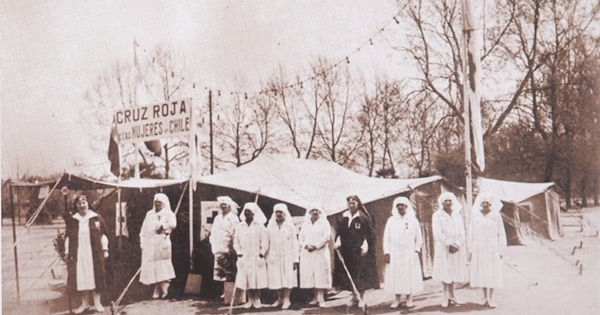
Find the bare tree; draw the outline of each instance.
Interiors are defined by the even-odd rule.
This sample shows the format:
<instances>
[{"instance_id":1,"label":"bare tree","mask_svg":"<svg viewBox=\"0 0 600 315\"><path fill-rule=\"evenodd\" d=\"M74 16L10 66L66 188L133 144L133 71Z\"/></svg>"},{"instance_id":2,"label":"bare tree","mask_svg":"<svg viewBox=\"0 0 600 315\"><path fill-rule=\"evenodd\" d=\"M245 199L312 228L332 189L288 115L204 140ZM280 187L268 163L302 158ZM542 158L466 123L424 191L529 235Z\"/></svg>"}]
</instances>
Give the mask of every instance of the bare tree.
<instances>
[{"instance_id":1,"label":"bare tree","mask_svg":"<svg viewBox=\"0 0 600 315\"><path fill-rule=\"evenodd\" d=\"M324 101L317 98L318 88L318 83L314 85L310 83L306 83L306 90L303 83L290 83L284 77L283 71L282 68L277 76L273 76L267 85L267 95L271 96L276 104L276 113L278 118L284 125L286 130L289 134L285 138L289 139L295 154L299 158L309 158L313 150L317 133L317 124L319 111ZM297 77L297 81L301 80Z\"/></svg>"},{"instance_id":2,"label":"bare tree","mask_svg":"<svg viewBox=\"0 0 600 315\"><path fill-rule=\"evenodd\" d=\"M271 128L271 124L275 114L275 104L268 96L262 95L250 98L245 94L234 93L229 97L220 100L217 107L218 116L215 139L222 152L216 156L217 161L224 163L232 164L238 167L248 163L255 159L262 153L270 149L269 145L273 137L273 132Z\"/></svg>"},{"instance_id":3,"label":"bare tree","mask_svg":"<svg viewBox=\"0 0 600 315\"><path fill-rule=\"evenodd\" d=\"M450 112L445 113L438 110L439 104L436 103L440 100L433 97L429 91L423 91L412 95L402 104L402 112L406 114L400 118L399 125L399 136L404 142L405 149L402 158L407 161L409 166L416 170L418 177L429 176L433 174L434 168L435 156L440 152L439 147L450 147L442 142L449 138L448 131L452 129L449 123L453 117Z\"/></svg>"},{"instance_id":4,"label":"bare tree","mask_svg":"<svg viewBox=\"0 0 600 315\"><path fill-rule=\"evenodd\" d=\"M313 72L315 75L315 88L314 92L318 100L316 104L322 103L322 108L316 122L315 121L318 139L321 146L319 151L315 153L331 160L345 166L351 166L356 162L353 155L362 144L363 131L357 126L353 126L352 114L354 113L355 97L351 91L352 80L348 71L332 64L321 57L313 67Z\"/></svg>"},{"instance_id":5,"label":"bare tree","mask_svg":"<svg viewBox=\"0 0 600 315\"><path fill-rule=\"evenodd\" d=\"M375 171L380 176L387 177L395 174L394 159L392 155L392 146L399 141L397 124L404 113L402 109L402 104L405 100L406 96L403 90L403 82L378 79L375 84L375 90L373 96L365 95L364 97L358 119L365 134L365 144L367 163L367 168L369 172L369 176L373 176ZM374 167L378 164L378 170Z\"/></svg>"},{"instance_id":6,"label":"bare tree","mask_svg":"<svg viewBox=\"0 0 600 315\"><path fill-rule=\"evenodd\" d=\"M425 0L408 0L399 2L401 6L407 5L405 16L409 22L408 44L395 48L408 54L416 62L420 75L417 80L421 82L422 89L429 91L438 101L436 102L450 109L452 115L462 122L463 77L462 36L462 21L460 1L456 0L443 0L439 1ZM495 10L496 26L487 31L484 38L485 50L482 55L483 64L498 64L505 65L508 61L504 51L509 31L515 20L516 4L509 1L505 3L497 0ZM484 122L491 126L484 134L484 138L498 130L508 116L519 103L519 98L522 94L532 73L526 71L519 80L516 89L512 91L507 101L505 95L498 95L496 99L487 99L482 102L482 110L484 114ZM484 95L484 97L495 97L492 95Z\"/></svg>"}]
</instances>

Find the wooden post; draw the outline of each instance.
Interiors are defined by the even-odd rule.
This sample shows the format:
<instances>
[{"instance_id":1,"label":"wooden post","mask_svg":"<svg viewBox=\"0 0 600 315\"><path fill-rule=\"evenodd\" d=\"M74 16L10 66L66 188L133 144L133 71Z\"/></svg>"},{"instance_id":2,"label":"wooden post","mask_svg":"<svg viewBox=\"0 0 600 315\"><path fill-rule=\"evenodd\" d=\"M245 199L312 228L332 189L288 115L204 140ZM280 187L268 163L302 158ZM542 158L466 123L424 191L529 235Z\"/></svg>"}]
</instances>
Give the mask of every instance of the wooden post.
<instances>
[{"instance_id":1,"label":"wooden post","mask_svg":"<svg viewBox=\"0 0 600 315\"><path fill-rule=\"evenodd\" d=\"M194 206L193 201L194 184L196 160L195 128L196 124L194 115L193 104L191 99L189 104L190 108L190 116L191 128L189 136L189 147L188 145L189 153L190 170L189 183L189 187L188 192L189 196L188 200L189 206L189 246L190 272L193 267L194 232L194 219L193 212Z\"/></svg>"},{"instance_id":2,"label":"wooden post","mask_svg":"<svg viewBox=\"0 0 600 315\"><path fill-rule=\"evenodd\" d=\"M18 252L16 243L17 243L16 229L15 222L15 214L13 196L13 186L10 182L10 197L11 213L12 223L13 245L14 243L13 249L14 255L15 273L16 281L17 299L17 303L20 304L20 285L19 281L18 258Z\"/></svg>"},{"instance_id":3,"label":"wooden post","mask_svg":"<svg viewBox=\"0 0 600 315\"><path fill-rule=\"evenodd\" d=\"M214 174L214 165L213 144L213 126L212 99L212 90L209 90L209 97L208 101L209 109L209 132L210 152L210 174Z\"/></svg>"}]
</instances>

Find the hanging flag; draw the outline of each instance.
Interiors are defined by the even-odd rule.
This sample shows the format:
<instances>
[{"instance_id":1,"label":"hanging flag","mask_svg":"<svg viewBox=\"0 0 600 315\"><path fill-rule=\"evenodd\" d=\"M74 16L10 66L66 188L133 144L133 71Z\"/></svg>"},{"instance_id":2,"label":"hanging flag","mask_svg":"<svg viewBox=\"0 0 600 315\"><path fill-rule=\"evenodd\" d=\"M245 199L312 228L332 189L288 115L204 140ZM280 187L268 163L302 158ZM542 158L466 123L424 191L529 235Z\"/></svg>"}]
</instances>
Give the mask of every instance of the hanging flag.
<instances>
[{"instance_id":1,"label":"hanging flag","mask_svg":"<svg viewBox=\"0 0 600 315\"><path fill-rule=\"evenodd\" d=\"M109 139L108 158L111 164L111 172L116 176L121 177L121 157L119 145L117 141L117 133L116 122L113 122L111 129L111 133Z\"/></svg>"},{"instance_id":2,"label":"hanging flag","mask_svg":"<svg viewBox=\"0 0 600 315\"><path fill-rule=\"evenodd\" d=\"M155 156L160 156L162 153L162 145L160 141L161 140L152 140L150 141L145 141L144 143L147 149L154 153Z\"/></svg>"},{"instance_id":3,"label":"hanging flag","mask_svg":"<svg viewBox=\"0 0 600 315\"><path fill-rule=\"evenodd\" d=\"M471 135L475 157L474 161L480 172L483 172L485 168L485 161L483 141L483 135L480 100L481 99L480 88L481 57L480 53L481 43L481 34L479 24L479 14L474 14L472 5L470 0L463 0L463 23L464 33L467 49L466 67L467 71L467 84L465 97L467 101L465 105L469 107L470 116L468 122L471 126Z\"/></svg>"}]
</instances>

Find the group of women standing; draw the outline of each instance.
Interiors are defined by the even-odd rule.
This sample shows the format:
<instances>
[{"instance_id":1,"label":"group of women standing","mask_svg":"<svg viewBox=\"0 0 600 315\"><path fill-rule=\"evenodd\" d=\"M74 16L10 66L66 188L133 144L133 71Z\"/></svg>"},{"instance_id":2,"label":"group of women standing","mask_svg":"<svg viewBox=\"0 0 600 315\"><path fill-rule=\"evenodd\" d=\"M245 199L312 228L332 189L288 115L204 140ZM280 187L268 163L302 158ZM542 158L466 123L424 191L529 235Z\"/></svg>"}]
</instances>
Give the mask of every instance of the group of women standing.
<instances>
[{"instance_id":1,"label":"group of women standing","mask_svg":"<svg viewBox=\"0 0 600 315\"><path fill-rule=\"evenodd\" d=\"M480 194L476 199L472 209L472 215L468 238L466 234L463 219L460 213L462 206L452 193L443 193L438 199L439 208L434 214L432 220L432 226L435 244L433 279L441 281L443 286L443 298L440 306L446 307L450 304L463 304L455 295L454 288L454 283L465 283L470 282L471 287L478 287L483 289L484 297L482 304L493 308L497 307L493 295L493 290L502 286L502 259L503 251L507 244L503 221L499 213L502 205L498 199L490 195Z\"/></svg>"},{"instance_id":2,"label":"group of women standing","mask_svg":"<svg viewBox=\"0 0 600 315\"><path fill-rule=\"evenodd\" d=\"M335 227L337 237L334 246L341 254L332 277L330 247L333 240L331 226L320 205L308 207L298 236L287 206L281 203L274 206L272 216L268 222L263 212L256 203L246 203L240 214L240 221L233 235L233 249L237 255L237 273L235 281L236 288L248 292L248 300L244 308L261 308L260 290L269 288L278 292L278 299L270 307L290 308L290 290L295 287L314 290L314 297L308 304L326 308L325 291L335 285L343 290L351 290L355 293L349 305L362 304L365 290L379 288L375 256L375 243L371 217L355 195L347 198L349 208ZM222 230L220 222L216 229L210 232L218 234L213 238L220 239ZM229 197L219 197L229 201ZM345 273L346 269L352 279ZM297 271L300 275L298 282Z\"/></svg>"},{"instance_id":3,"label":"group of women standing","mask_svg":"<svg viewBox=\"0 0 600 315\"><path fill-rule=\"evenodd\" d=\"M275 205L269 221L256 203L246 203L238 216L238 205L229 197L218 197L221 211L215 219L209 239L215 259L214 280L225 281L233 270L228 270L226 255L233 254L236 258L235 288L246 291L248 299L245 308L261 308L260 291L267 288L277 292L278 298L271 307L290 308L290 290L295 287L314 289L314 297L308 304L326 308L325 291L333 287L354 293L346 305L364 307L364 294L366 290L380 288L375 251L377 247L373 219L358 197L353 195L346 198L347 210L331 226L322 208L318 205L308 207L298 236L287 206L281 203ZM445 192L438 199L438 209L432 216L432 227L435 244L433 278L443 283L442 307L462 303L454 294L454 283L470 282L471 286L483 288L484 298L483 304L494 308L493 289L502 286L502 266L501 259L506 242L503 221L499 214L502 204L494 197L482 194L475 199L468 237L460 213L462 207L454 194ZM105 224L101 217L89 209L85 195L75 198L77 213L67 220L68 287L72 292L81 291L82 304L74 313L80 313L91 307L103 312L99 294L104 288L104 260L108 255L108 241ZM395 295L391 308L396 308L403 304L408 308L414 307L413 296L424 288L419 256L422 245L421 225L409 198L399 197L394 200L389 218L385 226L382 243L386 267L384 289ZM171 256L170 232L176 227L176 219L166 194L155 194L154 206L146 215L140 233L140 244L142 251L140 282L154 286L153 298L165 297L168 293L169 281L175 277ZM331 270L331 244L335 253L334 271ZM90 291L94 299L94 306L89 305Z\"/></svg>"},{"instance_id":4,"label":"group of women standing","mask_svg":"<svg viewBox=\"0 0 600 315\"><path fill-rule=\"evenodd\" d=\"M81 304L73 313L80 314L87 310L103 312L104 308L101 302L101 293L106 290L105 277L105 259L109 257L107 230L104 220L100 215L90 209L86 196L78 195L73 202L77 211L74 215L65 219L66 223L65 251L68 272L67 287L69 295L79 292L81 297ZM142 260L140 274L140 282L148 285L155 284L153 298L166 297L170 280L176 277L171 258L172 252L171 247L170 233L176 226L176 218L170 207L169 199L165 194L159 193L154 196L154 207L147 212L141 228L140 237L140 244L142 251ZM90 305L90 296L93 296L93 305Z\"/></svg>"}]
</instances>

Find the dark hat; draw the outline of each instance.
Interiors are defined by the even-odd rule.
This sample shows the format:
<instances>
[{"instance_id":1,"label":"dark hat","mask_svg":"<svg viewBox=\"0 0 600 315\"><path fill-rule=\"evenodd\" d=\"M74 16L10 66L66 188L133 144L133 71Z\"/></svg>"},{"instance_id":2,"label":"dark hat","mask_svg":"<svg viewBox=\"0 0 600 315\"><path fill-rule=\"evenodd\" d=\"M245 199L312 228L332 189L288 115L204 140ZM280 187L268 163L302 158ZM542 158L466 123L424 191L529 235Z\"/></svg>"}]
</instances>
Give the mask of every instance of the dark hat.
<instances>
[{"instance_id":1,"label":"dark hat","mask_svg":"<svg viewBox=\"0 0 600 315\"><path fill-rule=\"evenodd\" d=\"M87 197L84 195L79 195L75 197L74 201L75 207L79 201L86 201L87 203Z\"/></svg>"},{"instance_id":2,"label":"dark hat","mask_svg":"<svg viewBox=\"0 0 600 315\"><path fill-rule=\"evenodd\" d=\"M351 195L347 197L346 198L347 202L351 201L355 201L359 203L359 204L363 204L362 203L360 199L357 195Z\"/></svg>"}]
</instances>

